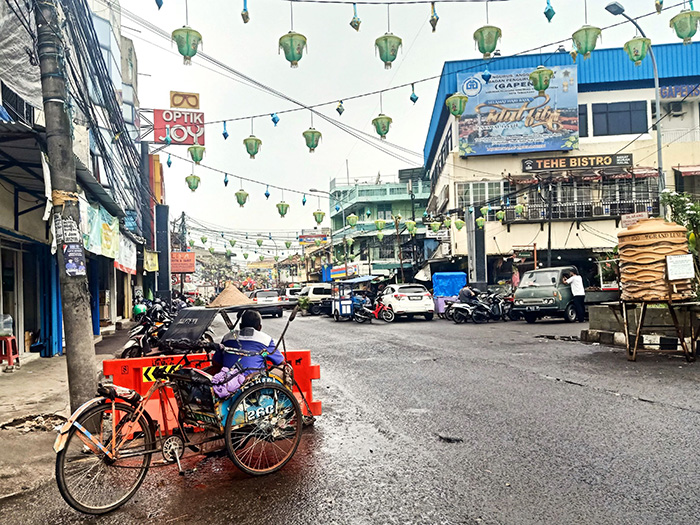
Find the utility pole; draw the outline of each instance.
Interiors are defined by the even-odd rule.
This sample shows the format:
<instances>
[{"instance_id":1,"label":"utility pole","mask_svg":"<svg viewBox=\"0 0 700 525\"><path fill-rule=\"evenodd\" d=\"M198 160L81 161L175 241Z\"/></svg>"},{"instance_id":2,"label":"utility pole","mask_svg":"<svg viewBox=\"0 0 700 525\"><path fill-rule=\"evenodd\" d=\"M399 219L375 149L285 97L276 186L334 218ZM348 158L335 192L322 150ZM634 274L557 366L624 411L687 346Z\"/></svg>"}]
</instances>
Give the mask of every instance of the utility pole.
<instances>
[{"instance_id":1,"label":"utility pole","mask_svg":"<svg viewBox=\"0 0 700 525\"><path fill-rule=\"evenodd\" d=\"M181 215L180 232L180 251L183 252L187 251L186 244L187 231L186 226L186 216L184 210ZM184 288L185 274L181 272L180 277L180 295L182 300L184 293Z\"/></svg>"},{"instance_id":2,"label":"utility pole","mask_svg":"<svg viewBox=\"0 0 700 525\"><path fill-rule=\"evenodd\" d=\"M398 255L400 265L401 281L403 283L405 283L405 278L403 264L402 251L400 233L400 223L401 217L397 215L394 220L396 230Z\"/></svg>"},{"instance_id":3,"label":"utility pole","mask_svg":"<svg viewBox=\"0 0 700 525\"><path fill-rule=\"evenodd\" d=\"M552 254L551 255L552 245L552 224L553 202L552 185L551 180L548 185L548 231L547 266L549 268L551 268Z\"/></svg>"},{"instance_id":4,"label":"utility pole","mask_svg":"<svg viewBox=\"0 0 700 525\"><path fill-rule=\"evenodd\" d=\"M53 206L52 216L56 227L57 258L65 337L66 355L71 411L76 410L81 404L95 396L97 381L97 371L93 338L88 281L85 266L85 257L80 224L75 163L70 118L68 111L66 71L62 66L65 56L65 47L59 36L62 30L58 21L56 0L43 0L36 3L35 11L44 112Z\"/></svg>"}]
</instances>

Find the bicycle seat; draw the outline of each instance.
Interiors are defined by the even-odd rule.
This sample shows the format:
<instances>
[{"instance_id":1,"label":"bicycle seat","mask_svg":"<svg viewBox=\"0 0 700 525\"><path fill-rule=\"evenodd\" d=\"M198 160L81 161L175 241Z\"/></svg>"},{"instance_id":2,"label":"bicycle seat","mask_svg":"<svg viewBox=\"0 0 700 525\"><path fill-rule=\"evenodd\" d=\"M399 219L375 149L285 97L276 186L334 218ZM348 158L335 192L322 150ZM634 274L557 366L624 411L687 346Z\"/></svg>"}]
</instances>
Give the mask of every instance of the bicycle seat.
<instances>
[{"instance_id":1,"label":"bicycle seat","mask_svg":"<svg viewBox=\"0 0 700 525\"><path fill-rule=\"evenodd\" d=\"M97 390L98 395L103 396L113 401L118 398L135 405L142 399L141 395L133 390L114 385L104 385L99 382Z\"/></svg>"}]
</instances>

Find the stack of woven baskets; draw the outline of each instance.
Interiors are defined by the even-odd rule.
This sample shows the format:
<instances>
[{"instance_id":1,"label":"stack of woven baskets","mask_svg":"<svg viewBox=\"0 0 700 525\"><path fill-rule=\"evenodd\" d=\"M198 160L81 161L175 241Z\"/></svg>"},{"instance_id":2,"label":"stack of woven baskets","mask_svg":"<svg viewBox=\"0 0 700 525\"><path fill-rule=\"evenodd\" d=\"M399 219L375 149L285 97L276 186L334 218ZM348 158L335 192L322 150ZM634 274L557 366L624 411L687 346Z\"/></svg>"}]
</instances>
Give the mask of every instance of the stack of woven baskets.
<instances>
[{"instance_id":1,"label":"stack of woven baskets","mask_svg":"<svg viewBox=\"0 0 700 525\"><path fill-rule=\"evenodd\" d=\"M620 275L622 287L622 299L629 301L680 301L694 297L692 280L688 279L668 282L666 274L666 255L683 255L689 253L686 228L674 223L658 219L644 219L617 234L620 258Z\"/></svg>"}]
</instances>

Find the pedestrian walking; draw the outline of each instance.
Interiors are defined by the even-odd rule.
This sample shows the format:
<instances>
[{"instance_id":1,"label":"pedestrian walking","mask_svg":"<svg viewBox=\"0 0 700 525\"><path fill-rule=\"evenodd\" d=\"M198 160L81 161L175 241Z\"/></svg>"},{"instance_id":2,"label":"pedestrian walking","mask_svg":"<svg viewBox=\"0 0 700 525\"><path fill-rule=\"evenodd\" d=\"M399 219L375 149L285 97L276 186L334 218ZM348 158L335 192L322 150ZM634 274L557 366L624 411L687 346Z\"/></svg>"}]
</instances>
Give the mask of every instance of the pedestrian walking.
<instances>
[{"instance_id":1,"label":"pedestrian walking","mask_svg":"<svg viewBox=\"0 0 700 525\"><path fill-rule=\"evenodd\" d=\"M582 279L576 269L571 269L569 277L564 279L565 283L571 286L571 289L573 296L574 305L578 322L584 322L585 308L585 291Z\"/></svg>"}]
</instances>

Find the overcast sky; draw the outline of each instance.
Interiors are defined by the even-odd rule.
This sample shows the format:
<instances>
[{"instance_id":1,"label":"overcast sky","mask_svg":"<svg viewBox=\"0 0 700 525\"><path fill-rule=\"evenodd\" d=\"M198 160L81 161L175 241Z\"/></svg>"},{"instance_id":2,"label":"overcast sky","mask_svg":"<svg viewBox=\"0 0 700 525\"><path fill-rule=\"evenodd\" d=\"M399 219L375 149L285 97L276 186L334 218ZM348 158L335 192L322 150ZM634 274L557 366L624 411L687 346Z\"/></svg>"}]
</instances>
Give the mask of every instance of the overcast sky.
<instances>
[{"instance_id":1,"label":"overcast sky","mask_svg":"<svg viewBox=\"0 0 700 525\"><path fill-rule=\"evenodd\" d=\"M478 58L471 34L486 22L484 3L436 3L439 20L436 33L431 33L429 4L391 6L391 31L402 38L404 46L392 69L386 70L374 50L374 40L388 30L386 5L358 5L358 13L362 23L359 33L349 26L353 6L294 3L294 30L308 37L308 49L296 70L277 51L278 38L290 30L290 5L283 0L249 0L250 22L244 25L240 15L244 0L189 0L189 24L203 35L204 52L263 83L309 105L379 90L440 74L444 61ZM422 152L437 89L437 80L416 83L417 104L410 102L410 87L384 94L383 111L394 119L387 139L418 154L400 153L405 161L398 160L363 143L316 117L313 126L324 134L316 153L309 153L301 133L311 125L308 110L282 115L276 128L268 117L255 120L255 133L264 143L255 160L250 160L241 141L250 134L250 120L226 124L230 138L223 140L221 124L207 126L205 164L229 172L230 183L225 189L222 175L198 166L196 172L203 180L196 193L189 192L184 179L190 172L190 164L174 158L172 168L165 168L167 200L173 217L184 211L192 216L245 231L299 230L314 227L312 213L318 206L317 198L307 193L307 205L302 207L302 195L286 192L283 199L290 204L290 211L282 220L274 207L282 198L281 192L271 189L269 201L264 200L265 186L243 183L251 198L243 210L236 205L234 193L240 187L235 174L303 191L313 187L328 189L331 178L346 179L346 158L349 164L350 178L375 177L379 171L386 180L402 169L422 165ZM143 108L168 108L170 90L199 92L206 121L244 117L253 114L279 112L295 105L204 68L198 56L186 67L173 45L123 17L123 34L134 39L138 57L140 102ZM547 0L509 0L490 3L490 23L503 29L502 54L511 54L567 38L584 23L584 0L550 0L557 13L550 24L543 14ZM165 0L159 11L154 0L122 0L123 7L169 32L185 24L185 0ZM333 104L320 109L326 115L374 135L371 121L379 112L379 96L344 102L345 112L339 117ZM681 8L675 8L639 21L655 43L678 41L667 22ZM619 21L603 9L609 0L588 0L588 22L601 28ZM635 34L630 24L604 31L601 47L619 47ZM654 10L654 0L625 0L629 15L638 16ZM186 147L180 146L172 150L186 157ZM328 212L327 201L321 201L322 210ZM667 7L679 1L666 0Z\"/></svg>"}]
</instances>

